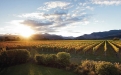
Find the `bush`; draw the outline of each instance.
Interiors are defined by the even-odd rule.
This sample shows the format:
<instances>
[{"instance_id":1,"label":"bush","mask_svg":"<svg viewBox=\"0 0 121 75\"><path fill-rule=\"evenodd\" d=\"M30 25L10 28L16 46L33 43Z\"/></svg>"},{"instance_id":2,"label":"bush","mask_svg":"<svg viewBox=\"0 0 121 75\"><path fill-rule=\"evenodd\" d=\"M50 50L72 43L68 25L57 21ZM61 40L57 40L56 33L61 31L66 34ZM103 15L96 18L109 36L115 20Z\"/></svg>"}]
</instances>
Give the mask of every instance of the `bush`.
<instances>
[{"instance_id":1,"label":"bush","mask_svg":"<svg viewBox=\"0 0 121 75\"><path fill-rule=\"evenodd\" d=\"M75 69L75 72L80 75L120 75L121 73L121 65L118 63L112 64L111 62L99 61L85 60L86 61L82 61L80 65Z\"/></svg>"},{"instance_id":2,"label":"bush","mask_svg":"<svg viewBox=\"0 0 121 75\"><path fill-rule=\"evenodd\" d=\"M56 67L57 65L57 58L56 54L49 54L51 55L47 55L46 60L48 66Z\"/></svg>"},{"instance_id":3,"label":"bush","mask_svg":"<svg viewBox=\"0 0 121 75\"><path fill-rule=\"evenodd\" d=\"M46 63L46 59L44 54L43 54L36 56L36 60L38 64L44 65Z\"/></svg>"},{"instance_id":4,"label":"bush","mask_svg":"<svg viewBox=\"0 0 121 75\"><path fill-rule=\"evenodd\" d=\"M53 66L54 67L57 63L57 58L56 54L43 54L36 56L36 60L38 64L42 65Z\"/></svg>"},{"instance_id":5,"label":"bush","mask_svg":"<svg viewBox=\"0 0 121 75\"><path fill-rule=\"evenodd\" d=\"M95 64L98 62L90 60L84 60L86 61L82 61L81 64L83 68L86 67L91 71L93 70L94 72L95 68Z\"/></svg>"},{"instance_id":6,"label":"bush","mask_svg":"<svg viewBox=\"0 0 121 75\"><path fill-rule=\"evenodd\" d=\"M0 66L4 67L7 66L5 67L9 66L23 63L27 62L30 56L30 55L29 51L25 50L8 50L10 51L5 51L1 52L0 57Z\"/></svg>"},{"instance_id":7,"label":"bush","mask_svg":"<svg viewBox=\"0 0 121 75\"><path fill-rule=\"evenodd\" d=\"M114 63L115 66L118 70L119 75L121 75L121 64L118 63Z\"/></svg>"},{"instance_id":8,"label":"bush","mask_svg":"<svg viewBox=\"0 0 121 75\"><path fill-rule=\"evenodd\" d=\"M97 64L96 67L96 73L99 75L119 75L118 69L114 66L115 65L109 62L101 62Z\"/></svg>"},{"instance_id":9,"label":"bush","mask_svg":"<svg viewBox=\"0 0 121 75\"><path fill-rule=\"evenodd\" d=\"M65 67L69 65L70 63L70 57L71 57L69 53L64 52L61 52L57 53L58 65L59 63L60 67Z\"/></svg>"},{"instance_id":10,"label":"bush","mask_svg":"<svg viewBox=\"0 0 121 75\"><path fill-rule=\"evenodd\" d=\"M95 66L97 62L96 61L86 60L84 61L82 61L81 64L82 65L80 65L76 68L75 72L82 75L96 75L95 70Z\"/></svg>"},{"instance_id":11,"label":"bush","mask_svg":"<svg viewBox=\"0 0 121 75\"><path fill-rule=\"evenodd\" d=\"M70 63L70 54L65 52L60 52L56 55L57 54L42 54L35 57L37 58L35 58L38 64L42 65L53 66L51 67L56 67L60 68L68 66Z\"/></svg>"},{"instance_id":12,"label":"bush","mask_svg":"<svg viewBox=\"0 0 121 75\"><path fill-rule=\"evenodd\" d=\"M66 67L70 67L70 71L71 69L72 71L76 69L78 66L78 64L76 63L70 63L70 65Z\"/></svg>"}]
</instances>

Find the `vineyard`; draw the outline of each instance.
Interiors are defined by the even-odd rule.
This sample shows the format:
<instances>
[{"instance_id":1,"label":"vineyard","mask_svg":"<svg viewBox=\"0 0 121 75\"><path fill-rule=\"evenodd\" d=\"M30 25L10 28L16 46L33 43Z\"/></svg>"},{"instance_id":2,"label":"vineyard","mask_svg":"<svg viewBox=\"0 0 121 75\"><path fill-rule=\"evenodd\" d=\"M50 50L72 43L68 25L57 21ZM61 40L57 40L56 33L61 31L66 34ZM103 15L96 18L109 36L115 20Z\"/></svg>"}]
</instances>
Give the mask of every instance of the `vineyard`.
<instances>
[{"instance_id":1,"label":"vineyard","mask_svg":"<svg viewBox=\"0 0 121 75\"><path fill-rule=\"evenodd\" d=\"M0 51L8 50L19 49L28 49L26 50L30 51L31 55L34 56L37 54L45 53L48 54L60 52L66 52L70 53L72 57L71 56L71 61L74 62L81 62L79 61L84 59L97 60L101 60L115 62L121 62L121 41L104 40L44 40L46 41L43 40L39 41L15 41L11 42L13 41L0 42Z\"/></svg>"}]
</instances>

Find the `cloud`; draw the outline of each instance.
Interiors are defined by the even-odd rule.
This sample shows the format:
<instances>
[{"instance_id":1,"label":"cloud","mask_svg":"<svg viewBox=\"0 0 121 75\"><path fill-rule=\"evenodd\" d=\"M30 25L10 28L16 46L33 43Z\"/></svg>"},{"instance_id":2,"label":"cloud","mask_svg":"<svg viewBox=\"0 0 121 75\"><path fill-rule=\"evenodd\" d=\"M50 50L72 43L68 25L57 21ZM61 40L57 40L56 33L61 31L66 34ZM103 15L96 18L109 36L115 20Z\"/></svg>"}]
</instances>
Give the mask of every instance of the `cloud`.
<instances>
[{"instance_id":1,"label":"cloud","mask_svg":"<svg viewBox=\"0 0 121 75\"><path fill-rule=\"evenodd\" d=\"M58 10L57 10L53 13L56 15L66 15L68 11L66 10L60 9Z\"/></svg>"},{"instance_id":2,"label":"cloud","mask_svg":"<svg viewBox=\"0 0 121 75\"><path fill-rule=\"evenodd\" d=\"M14 25L18 25L25 20L13 20L11 21L6 23Z\"/></svg>"},{"instance_id":3,"label":"cloud","mask_svg":"<svg viewBox=\"0 0 121 75\"><path fill-rule=\"evenodd\" d=\"M44 22L32 20L26 20L20 23L23 24L34 27L35 25L35 27L38 26L36 27L43 26L52 25L53 23L54 22L46 21Z\"/></svg>"},{"instance_id":4,"label":"cloud","mask_svg":"<svg viewBox=\"0 0 121 75\"><path fill-rule=\"evenodd\" d=\"M91 0L93 4L106 5L120 5L121 4L121 0Z\"/></svg>"},{"instance_id":5,"label":"cloud","mask_svg":"<svg viewBox=\"0 0 121 75\"><path fill-rule=\"evenodd\" d=\"M16 17L25 18L32 18L37 19L35 18L40 19L44 19L44 16L41 16L45 14L44 13L36 12L34 13L27 13L19 15Z\"/></svg>"},{"instance_id":6,"label":"cloud","mask_svg":"<svg viewBox=\"0 0 121 75\"><path fill-rule=\"evenodd\" d=\"M44 3L44 7L39 7L38 10L47 10L51 9L56 8L66 9L68 5L69 7L70 3L66 2L58 1L52 1Z\"/></svg>"},{"instance_id":7,"label":"cloud","mask_svg":"<svg viewBox=\"0 0 121 75\"><path fill-rule=\"evenodd\" d=\"M17 16L20 18L24 18L25 19L21 22L18 23L23 24L31 27L38 32L47 33L56 32L60 32L61 30L61 29L65 28L69 28L69 26L73 26L71 27L72 29L74 25L88 25L90 23L89 20L92 15L93 17L93 15L86 12L86 10L90 10L88 11L95 9L87 4L89 4L89 3L78 0L76 1L63 0L61 1L53 1L45 2L43 6L40 6L38 9L40 10L36 10L39 12L28 13L22 14Z\"/></svg>"},{"instance_id":8,"label":"cloud","mask_svg":"<svg viewBox=\"0 0 121 75\"><path fill-rule=\"evenodd\" d=\"M94 10L94 8L90 6L86 6L86 9L93 10Z\"/></svg>"}]
</instances>

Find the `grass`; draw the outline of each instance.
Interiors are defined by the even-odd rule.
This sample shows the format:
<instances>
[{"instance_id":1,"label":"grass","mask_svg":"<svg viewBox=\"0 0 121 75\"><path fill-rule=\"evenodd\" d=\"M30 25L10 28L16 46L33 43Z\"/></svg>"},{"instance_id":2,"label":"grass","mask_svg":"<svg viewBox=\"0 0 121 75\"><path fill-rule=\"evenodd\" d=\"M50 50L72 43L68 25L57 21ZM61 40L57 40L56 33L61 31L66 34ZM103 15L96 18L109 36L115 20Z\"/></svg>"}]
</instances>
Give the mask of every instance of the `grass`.
<instances>
[{"instance_id":1,"label":"grass","mask_svg":"<svg viewBox=\"0 0 121 75\"><path fill-rule=\"evenodd\" d=\"M77 75L75 73L60 69L47 67L39 65L32 64L30 63L25 63L27 64L18 65L6 68L4 68L4 69L0 71L0 75Z\"/></svg>"}]
</instances>

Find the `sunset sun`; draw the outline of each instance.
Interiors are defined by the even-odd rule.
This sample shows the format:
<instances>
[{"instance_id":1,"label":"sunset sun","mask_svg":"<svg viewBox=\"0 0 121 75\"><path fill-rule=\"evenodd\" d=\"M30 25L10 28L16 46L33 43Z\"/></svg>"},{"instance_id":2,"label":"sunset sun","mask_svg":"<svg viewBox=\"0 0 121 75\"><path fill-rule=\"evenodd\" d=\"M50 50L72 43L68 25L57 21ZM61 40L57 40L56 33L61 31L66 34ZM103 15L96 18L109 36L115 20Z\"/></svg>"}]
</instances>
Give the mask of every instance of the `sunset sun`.
<instances>
[{"instance_id":1,"label":"sunset sun","mask_svg":"<svg viewBox=\"0 0 121 75\"><path fill-rule=\"evenodd\" d=\"M21 25L19 27L18 25L15 29L16 32L23 37L28 38L32 35L34 34L34 30L27 26Z\"/></svg>"}]
</instances>

